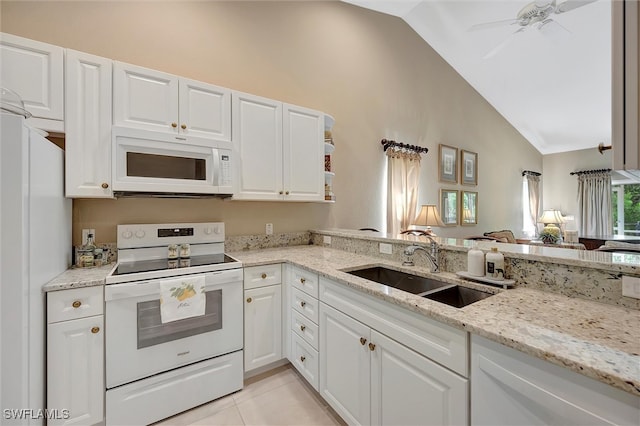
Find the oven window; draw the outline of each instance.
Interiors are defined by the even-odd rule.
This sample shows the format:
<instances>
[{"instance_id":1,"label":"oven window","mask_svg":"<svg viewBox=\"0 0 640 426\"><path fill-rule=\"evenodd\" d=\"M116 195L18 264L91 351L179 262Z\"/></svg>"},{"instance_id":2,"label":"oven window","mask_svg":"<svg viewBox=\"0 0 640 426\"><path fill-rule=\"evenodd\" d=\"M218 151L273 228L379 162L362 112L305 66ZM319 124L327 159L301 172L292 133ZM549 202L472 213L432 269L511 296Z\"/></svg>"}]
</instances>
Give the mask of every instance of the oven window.
<instances>
[{"instance_id":1,"label":"oven window","mask_svg":"<svg viewBox=\"0 0 640 426\"><path fill-rule=\"evenodd\" d=\"M196 317L188 318L162 324L160 312L160 301L156 300L141 302L137 303L137 348L140 349L199 334L221 329L222 327L222 290L206 291L206 302L205 315Z\"/></svg>"},{"instance_id":2,"label":"oven window","mask_svg":"<svg viewBox=\"0 0 640 426\"><path fill-rule=\"evenodd\" d=\"M187 180L206 180L206 160L199 158L180 157L132 152L127 152L127 176L134 177L165 178Z\"/></svg>"}]
</instances>

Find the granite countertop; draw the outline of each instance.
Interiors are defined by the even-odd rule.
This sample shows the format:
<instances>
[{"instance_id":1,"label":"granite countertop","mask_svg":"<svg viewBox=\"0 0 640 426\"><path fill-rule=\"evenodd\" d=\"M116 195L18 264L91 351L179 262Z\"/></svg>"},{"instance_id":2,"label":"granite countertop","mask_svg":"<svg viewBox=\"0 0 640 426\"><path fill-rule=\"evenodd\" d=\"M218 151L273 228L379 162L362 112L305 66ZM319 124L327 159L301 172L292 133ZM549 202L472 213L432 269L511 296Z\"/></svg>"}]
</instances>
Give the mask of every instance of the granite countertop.
<instances>
[{"instance_id":1,"label":"granite countertop","mask_svg":"<svg viewBox=\"0 0 640 426\"><path fill-rule=\"evenodd\" d=\"M436 275L439 280L482 289L494 293L493 296L459 309L348 274L344 270L357 269L365 266L384 265L395 269L426 276L432 275L427 268L402 266L396 262L320 246L293 246L281 248L232 252L228 253L248 266L287 262L301 267L375 297L425 316L484 337L616 387L640 397L640 312L611 305L524 288L505 290L464 280L452 273L443 272ZM70 269L44 286L43 292L90 286L104 285L106 277L113 268L112 264L97 268Z\"/></svg>"},{"instance_id":2,"label":"granite countertop","mask_svg":"<svg viewBox=\"0 0 640 426\"><path fill-rule=\"evenodd\" d=\"M235 252L229 254L249 266L285 262L299 266L373 296L450 325L487 338L539 358L567 368L640 397L640 311L524 288L505 290L465 281L452 273L440 272L437 279L494 292L493 296L459 309L387 287L349 274L343 271L364 266L382 265L426 276L432 275L427 268L414 267L406 268L395 262L318 246L299 246L275 249Z\"/></svg>"}]
</instances>

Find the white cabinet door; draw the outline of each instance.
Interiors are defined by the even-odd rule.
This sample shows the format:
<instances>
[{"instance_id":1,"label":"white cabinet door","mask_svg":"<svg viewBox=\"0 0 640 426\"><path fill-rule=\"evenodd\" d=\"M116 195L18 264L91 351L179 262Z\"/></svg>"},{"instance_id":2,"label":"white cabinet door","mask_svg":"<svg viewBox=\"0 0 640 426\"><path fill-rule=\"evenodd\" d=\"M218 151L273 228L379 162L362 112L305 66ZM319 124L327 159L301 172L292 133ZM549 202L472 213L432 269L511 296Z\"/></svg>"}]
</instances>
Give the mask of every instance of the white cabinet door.
<instances>
[{"instance_id":1,"label":"white cabinet door","mask_svg":"<svg viewBox=\"0 0 640 426\"><path fill-rule=\"evenodd\" d=\"M471 359L471 425L558 425L637 424L640 417L640 398L569 370L472 334Z\"/></svg>"},{"instance_id":2,"label":"white cabinet door","mask_svg":"<svg viewBox=\"0 0 640 426\"><path fill-rule=\"evenodd\" d=\"M266 286L245 291L245 344L244 348L245 364L245 372L282 359L281 285Z\"/></svg>"},{"instance_id":3,"label":"white cabinet door","mask_svg":"<svg viewBox=\"0 0 640 426\"><path fill-rule=\"evenodd\" d=\"M108 198L112 197L111 176L111 138L112 116L112 60L67 49L65 61L66 66L65 81L65 116L65 181L66 197L83 197Z\"/></svg>"},{"instance_id":4,"label":"white cabinet door","mask_svg":"<svg viewBox=\"0 0 640 426\"><path fill-rule=\"evenodd\" d=\"M324 114L313 110L284 103L283 110L283 185L286 195L284 199L290 201L324 201Z\"/></svg>"},{"instance_id":5,"label":"white cabinet door","mask_svg":"<svg viewBox=\"0 0 640 426\"><path fill-rule=\"evenodd\" d=\"M466 403L468 388L467 380L419 354L373 330L371 330L371 342L375 347L371 354L371 385L372 425L461 425L468 424L468 408Z\"/></svg>"},{"instance_id":6,"label":"white cabinet door","mask_svg":"<svg viewBox=\"0 0 640 426\"><path fill-rule=\"evenodd\" d=\"M320 307L320 319L319 323L320 333L319 353L320 361L320 386L319 393L340 416L349 424L370 424L370 413L371 409L370 394L370 354L369 341L370 329L365 325L322 303Z\"/></svg>"},{"instance_id":7,"label":"white cabinet door","mask_svg":"<svg viewBox=\"0 0 640 426\"><path fill-rule=\"evenodd\" d=\"M178 108L178 77L157 71L120 62L114 62L114 92L113 96L114 108L114 125L132 127L165 132L178 132L179 125Z\"/></svg>"},{"instance_id":8,"label":"white cabinet door","mask_svg":"<svg viewBox=\"0 0 640 426\"><path fill-rule=\"evenodd\" d=\"M190 135L225 141L231 141L231 91L228 89L192 80L180 78L179 83L179 102L180 132Z\"/></svg>"},{"instance_id":9,"label":"white cabinet door","mask_svg":"<svg viewBox=\"0 0 640 426\"><path fill-rule=\"evenodd\" d=\"M79 319L55 323L47 325L47 406L48 410L59 409L69 409L69 418L65 419L49 420L48 424L52 425L63 424L79 424L90 425L102 423L104 415L104 350L103 315L98 315Z\"/></svg>"},{"instance_id":10,"label":"white cabinet door","mask_svg":"<svg viewBox=\"0 0 640 426\"><path fill-rule=\"evenodd\" d=\"M46 119L63 121L64 117L63 76L63 66L64 48L8 34L2 33L0 37L0 86L7 88L17 93L22 98L26 109L36 117ZM62 126L55 128L44 126L45 130L62 131Z\"/></svg>"},{"instance_id":11,"label":"white cabinet door","mask_svg":"<svg viewBox=\"0 0 640 426\"><path fill-rule=\"evenodd\" d=\"M233 142L238 162L236 170L237 174L235 181L237 186L234 192L234 198L239 199L262 200L283 200L284 191L282 183L282 103L269 99L241 93L234 92L232 105L233 125Z\"/></svg>"}]
</instances>

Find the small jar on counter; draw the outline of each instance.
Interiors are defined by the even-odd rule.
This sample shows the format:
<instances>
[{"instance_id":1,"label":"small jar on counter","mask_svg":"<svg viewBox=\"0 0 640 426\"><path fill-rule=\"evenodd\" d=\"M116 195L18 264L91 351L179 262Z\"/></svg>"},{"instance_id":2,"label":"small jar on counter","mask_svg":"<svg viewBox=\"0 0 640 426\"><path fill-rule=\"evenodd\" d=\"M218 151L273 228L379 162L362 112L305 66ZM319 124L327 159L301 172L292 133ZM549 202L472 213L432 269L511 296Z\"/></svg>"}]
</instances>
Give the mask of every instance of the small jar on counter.
<instances>
[{"instance_id":1,"label":"small jar on counter","mask_svg":"<svg viewBox=\"0 0 640 426\"><path fill-rule=\"evenodd\" d=\"M168 249L167 258L171 260L172 259L177 259L178 257L178 247L176 244L172 244L168 246Z\"/></svg>"},{"instance_id":2,"label":"small jar on counter","mask_svg":"<svg viewBox=\"0 0 640 426\"><path fill-rule=\"evenodd\" d=\"M94 266L94 253L93 249L79 248L76 253L77 255L77 260L76 262L77 266L82 268L86 267L90 267Z\"/></svg>"},{"instance_id":3,"label":"small jar on counter","mask_svg":"<svg viewBox=\"0 0 640 426\"><path fill-rule=\"evenodd\" d=\"M105 254L103 249L101 248L95 248L93 254L93 264L98 267L101 266L106 263L105 260Z\"/></svg>"},{"instance_id":4,"label":"small jar on counter","mask_svg":"<svg viewBox=\"0 0 640 426\"><path fill-rule=\"evenodd\" d=\"M182 258L189 258L190 256L190 245L185 243L180 245L180 250L179 257Z\"/></svg>"}]
</instances>

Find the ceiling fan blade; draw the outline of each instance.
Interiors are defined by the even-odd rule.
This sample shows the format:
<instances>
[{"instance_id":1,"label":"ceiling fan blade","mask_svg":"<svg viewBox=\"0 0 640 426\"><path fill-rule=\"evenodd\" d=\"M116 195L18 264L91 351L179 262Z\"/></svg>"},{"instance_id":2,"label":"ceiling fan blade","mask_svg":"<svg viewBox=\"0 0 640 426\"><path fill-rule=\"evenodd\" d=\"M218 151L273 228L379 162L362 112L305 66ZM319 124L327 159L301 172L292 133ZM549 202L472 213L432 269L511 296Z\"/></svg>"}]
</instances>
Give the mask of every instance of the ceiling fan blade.
<instances>
[{"instance_id":1,"label":"ceiling fan blade","mask_svg":"<svg viewBox=\"0 0 640 426\"><path fill-rule=\"evenodd\" d=\"M572 34L569 30L560 24L556 21L552 19L547 19L539 24L538 28L543 35L554 38L565 36Z\"/></svg>"},{"instance_id":2,"label":"ceiling fan blade","mask_svg":"<svg viewBox=\"0 0 640 426\"><path fill-rule=\"evenodd\" d=\"M556 14L564 13L597 1L598 0L567 0L562 3L558 4L555 10Z\"/></svg>"},{"instance_id":3,"label":"ceiling fan blade","mask_svg":"<svg viewBox=\"0 0 640 426\"><path fill-rule=\"evenodd\" d=\"M483 58L484 59L489 59L494 56L501 50L506 46L511 43L515 35L521 33L525 31L526 27L522 27L517 30L509 35L509 36L498 45L486 54Z\"/></svg>"},{"instance_id":4,"label":"ceiling fan blade","mask_svg":"<svg viewBox=\"0 0 640 426\"><path fill-rule=\"evenodd\" d=\"M474 31L481 30L509 25L518 23L518 19L504 19L506 20L501 20L484 23L476 24L468 28L467 31Z\"/></svg>"}]
</instances>

